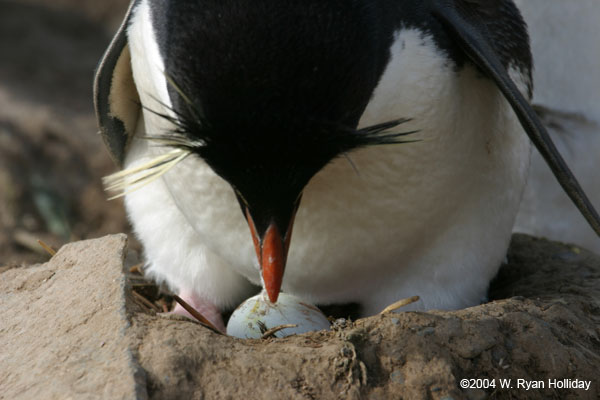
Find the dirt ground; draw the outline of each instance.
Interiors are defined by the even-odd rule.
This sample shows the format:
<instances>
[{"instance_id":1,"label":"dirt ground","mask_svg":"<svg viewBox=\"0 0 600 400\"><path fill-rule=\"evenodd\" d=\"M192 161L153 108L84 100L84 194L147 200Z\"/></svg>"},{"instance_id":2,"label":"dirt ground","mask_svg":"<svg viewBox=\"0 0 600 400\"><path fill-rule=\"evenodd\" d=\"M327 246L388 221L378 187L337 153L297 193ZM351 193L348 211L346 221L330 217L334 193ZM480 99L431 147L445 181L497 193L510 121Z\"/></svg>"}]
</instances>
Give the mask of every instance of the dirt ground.
<instances>
[{"instance_id":1,"label":"dirt ground","mask_svg":"<svg viewBox=\"0 0 600 400\"><path fill-rule=\"evenodd\" d=\"M514 236L506 263L490 289L490 302L459 311L410 312L381 315L355 321L337 317L331 330L281 338L243 340L224 336L186 318L162 314L138 276L124 266L126 238L123 234L66 245L48 264L0 271L0 399L66 398L161 399L237 399L250 396L257 399L497 399L597 399L600 395L600 258L582 249L521 235ZM554 381L569 383L570 387L550 387ZM588 389L572 387L573 383L584 383Z\"/></svg>"},{"instance_id":2,"label":"dirt ground","mask_svg":"<svg viewBox=\"0 0 600 400\"><path fill-rule=\"evenodd\" d=\"M138 330L137 355L146 375L146 384L150 398L242 398L251 389L254 398L341 399L594 399L600 396L598 373L600 359L600 258L583 250L517 234L513 240L506 264L491 287L489 303L455 312L413 312L373 317L353 322L343 321L332 331L268 340L240 340L217 335L200 326L185 322L178 323L144 312L133 312L133 324ZM591 380L589 391L549 388L549 379ZM542 381L546 385L544 390L519 388L519 378L525 382ZM460 389L461 379L474 379L474 389ZM511 380L512 389L500 388L500 379ZM495 383L496 387L476 388L478 383Z\"/></svg>"}]
</instances>

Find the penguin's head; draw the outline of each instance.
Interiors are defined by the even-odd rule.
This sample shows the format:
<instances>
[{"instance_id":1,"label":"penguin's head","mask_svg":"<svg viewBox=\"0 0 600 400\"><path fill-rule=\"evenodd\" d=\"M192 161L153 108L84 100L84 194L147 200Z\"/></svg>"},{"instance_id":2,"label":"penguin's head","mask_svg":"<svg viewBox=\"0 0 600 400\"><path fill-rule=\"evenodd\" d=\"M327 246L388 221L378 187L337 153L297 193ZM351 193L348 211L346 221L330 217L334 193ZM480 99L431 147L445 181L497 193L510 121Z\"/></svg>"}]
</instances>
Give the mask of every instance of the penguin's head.
<instances>
[{"instance_id":1,"label":"penguin's head","mask_svg":"<svg viewBox=\"0 0 600 400\"><path fill-rule=\"evenodd\" d=\"M303 2L288 2L287 7L298 7L297 12L277 14L277 2L259 3L251 8L211 7L195 2L163 2L166 8L155 12L171 24L157 23L157 36L168 82L172 119L182 143L190 143L189 150L204 161L233 188L248 222L262 271L263 282L272 303L277 300L284 272L294 219L304 189L311 178L333 159L361 146L397 141L397 137L381 133L401 122L396 121L377 127L357 130L358 122L378 82L389 55L381 46L373 27L360 27L364 20L357 8L354 21L347 12L344 17L309 9ZM320 20L317 15L327 15L327 20ZM274 10L257 9L269 6Z\"/></svg>"}]
</instances>

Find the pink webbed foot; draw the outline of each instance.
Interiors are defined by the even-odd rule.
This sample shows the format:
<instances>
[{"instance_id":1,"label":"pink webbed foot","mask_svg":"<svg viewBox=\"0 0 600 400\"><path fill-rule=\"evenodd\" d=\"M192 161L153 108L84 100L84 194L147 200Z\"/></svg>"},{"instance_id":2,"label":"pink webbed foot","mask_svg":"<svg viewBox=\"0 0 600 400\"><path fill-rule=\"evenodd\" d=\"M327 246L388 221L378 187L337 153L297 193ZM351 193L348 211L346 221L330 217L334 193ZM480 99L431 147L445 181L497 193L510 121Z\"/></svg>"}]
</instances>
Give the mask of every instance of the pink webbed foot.
<instances>
[{"instance_id":1,"label":"pink webbed foot","mask_svg":"<svg viewBox=\"0 0 600 400\"><path fill-rule=\"evenodd\" d=\"M212 324L216 328L222 332L225 332L225 327L220 310L212 303L204 299L202 299L192 292L187 290L184 290L179 293L179 297L182 299L192 307ZM175 314L181 315L192 319L196 319L178 303L171 312Z\"/></svg>"}]
</instances>

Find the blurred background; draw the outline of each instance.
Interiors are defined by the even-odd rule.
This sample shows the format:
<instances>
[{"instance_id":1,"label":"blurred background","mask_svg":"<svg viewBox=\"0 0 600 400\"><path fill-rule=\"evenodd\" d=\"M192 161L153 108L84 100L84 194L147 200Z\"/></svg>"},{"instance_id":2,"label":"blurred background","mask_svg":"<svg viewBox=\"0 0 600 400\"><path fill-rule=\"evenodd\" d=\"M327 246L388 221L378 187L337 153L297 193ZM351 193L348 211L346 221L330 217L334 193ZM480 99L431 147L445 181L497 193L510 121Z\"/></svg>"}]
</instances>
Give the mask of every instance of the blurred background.
<instances>
[{"instance_id":1,"label":"blurred background","mask_svg":"<svg viewBox=\"0 0 600 400\"><path fill-rule=\"evenodd\" d=\"M38 238L57 248L69 241L101 236L108 233L129 232L121 201L107 201L100 178L116 170L97 132L92 103L92 82L94 69L126 10L129 0L0 0L0 269L45 260L48 256L37 243ZM590 0L516 0L531 28L532 45L536 64L534 101L561 150L581 180L596 206L600 208L600 176L597 172L600 141L600 1ZM518 222L518 231L576 243L600 252L600 244L557 185L541 159L534 155L532 175L535 179L526 191L524 207Z\"/></svg>"},{"instance_id":2,"label":"blurred background","mask_svg":"<svg viewBox=\"0 0 600 400\"><path fill-rule=\"evenodd\" d=\"M116 170L97 132L92 103L92 82L94 69L128 5L128 0L20 0L0 2L0 267L45 260L47 256L36 241L40 239L57 248L66 242L128 230L122 205L117 201L107 202L100 178Z\"/></svg>"}]
</instances>

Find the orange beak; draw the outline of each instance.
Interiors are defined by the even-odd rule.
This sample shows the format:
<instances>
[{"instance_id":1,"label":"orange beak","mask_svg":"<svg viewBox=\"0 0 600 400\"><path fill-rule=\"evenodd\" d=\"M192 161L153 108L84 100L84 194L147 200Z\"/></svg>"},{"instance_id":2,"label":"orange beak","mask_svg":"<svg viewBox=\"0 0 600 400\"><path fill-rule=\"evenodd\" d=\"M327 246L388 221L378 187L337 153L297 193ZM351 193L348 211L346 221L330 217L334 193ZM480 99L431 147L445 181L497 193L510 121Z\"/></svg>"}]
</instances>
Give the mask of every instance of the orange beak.
<instances>
[{"instance_id":1,"label":"orange beak","mask_svg":"<svg viewBox=\"0 0 600 400\"><path fill-rule=\"evenodd\" d=\"M258 234L253 220L248 210L246 208L246 216L252 236L259 264L260 264L263 284L269 298L272 303L276 303L279 295L283 279L292 232L294 217L292 217L285 235L282 235L274 221L270 223L262 238Z\"/></svg>"}]
</instances>

